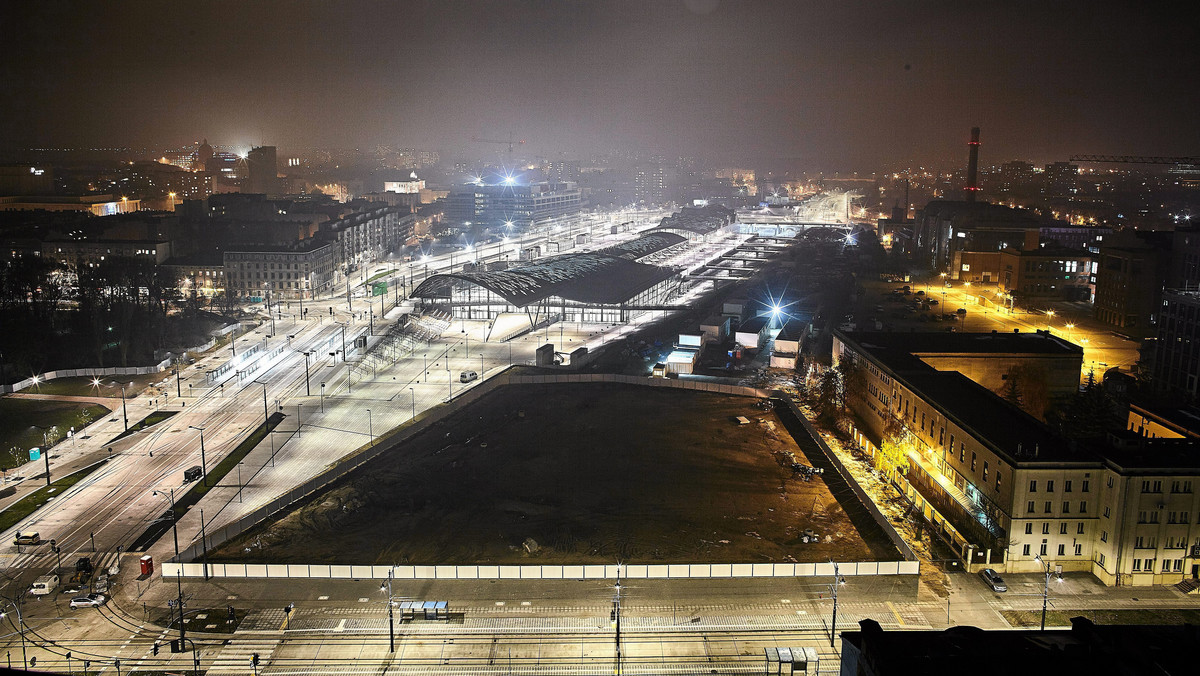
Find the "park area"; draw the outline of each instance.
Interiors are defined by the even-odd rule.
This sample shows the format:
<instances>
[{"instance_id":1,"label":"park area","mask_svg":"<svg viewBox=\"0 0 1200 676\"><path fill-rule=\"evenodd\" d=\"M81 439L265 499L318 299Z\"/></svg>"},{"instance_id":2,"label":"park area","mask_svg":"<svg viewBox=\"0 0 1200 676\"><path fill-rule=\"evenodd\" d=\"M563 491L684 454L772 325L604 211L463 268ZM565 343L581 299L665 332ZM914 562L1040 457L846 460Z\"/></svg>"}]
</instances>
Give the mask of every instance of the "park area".
<instances>
[{"instance_id":1,"label":"park area","mask_svg":"<svg viewBox=\"0 0 1200 676\"><path fill-rule=\"evenodd\" d=\"M28 449L46 446L46 441L69 443L66 439L70 429L81 430L92 421L109 413L108 408L87 402L31 399L7 396L0 399L0 468L8 469L22 465L29 460Z\"/></svg>"},{"instance_id":2,"label":"park area","mask_svg":"<svg viewBox=\"0 0 1200 676\"><path fill-rule=\"evenodd\" d=\"M322 492L210 553L209 562L385 564L532 564L689 562L694 563L814 562L894 559L899 557L883 531L861 534L818 474L806 481L791 465L812 465L771 409L750 398L662 388L581 384L509 387L499 389L384 453Z\"/></svg>"}]
</instances>

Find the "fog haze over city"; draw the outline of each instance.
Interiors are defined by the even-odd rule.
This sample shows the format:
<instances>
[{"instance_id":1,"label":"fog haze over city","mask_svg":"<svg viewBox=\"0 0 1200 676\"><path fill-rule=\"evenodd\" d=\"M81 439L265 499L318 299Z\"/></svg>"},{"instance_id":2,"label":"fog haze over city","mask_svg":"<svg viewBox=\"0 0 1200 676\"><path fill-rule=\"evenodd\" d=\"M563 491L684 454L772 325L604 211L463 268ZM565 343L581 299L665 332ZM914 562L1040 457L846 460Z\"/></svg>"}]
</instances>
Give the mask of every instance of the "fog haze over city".
<instances>
[{"instance_id":1,"label":"fog haze over city","mask_svg":"<svg viewBox=\"0 0 1200 676\"><path fill-rule=\"evenodd\" d=\"M465 2L314 3L310 2L61 4L24 2L4 9L8 35L0 70L9 92L0 148L179 145L207 137L228 145L355 147L385 143L453 150L468 147L471 136L526 139L528 151L547 157L623 149L746 161L794 157L808 169L870 171L882 165L961 163L964 129L973 124L986 129L987 143L1005 156L1043 163L1078 153L1187 154L1198 135L1190 120L1198 100L1188 74L1198 67L1192 32L1170 4L1134 8L1112 1L1078 6L1040 3L785 3L693 0L651 3Z\"/></svg>"}]
</instances>

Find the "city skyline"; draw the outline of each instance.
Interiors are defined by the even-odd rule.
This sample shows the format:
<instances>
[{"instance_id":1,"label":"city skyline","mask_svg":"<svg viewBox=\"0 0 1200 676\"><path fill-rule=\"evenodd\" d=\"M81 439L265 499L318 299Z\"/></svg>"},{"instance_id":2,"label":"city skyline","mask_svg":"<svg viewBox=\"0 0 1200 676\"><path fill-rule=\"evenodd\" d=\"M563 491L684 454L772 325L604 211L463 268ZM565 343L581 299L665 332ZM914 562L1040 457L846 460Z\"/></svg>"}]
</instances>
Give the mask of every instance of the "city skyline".
<instances>
[{"instance_id":1,"label":"city skyline","mask_svg":"<svg viewBox=\"0 0 1200 676\"><path fill-rule=\"evenodd\" d=\"M443 152L485 154L472 137L527 140L524 152L552 158L623 148L734 161L790 160L815 170L863 171L898 163L942 165L960 161L967 126L984 128L986 163L1009 157L1048 163L1078 153L1193 155L1198 137L1186 120L1197 99L1184 79L1168 77L1196 65L1185 27L1168 7L1131 14L1115 3L1092 5L1087 14L1045 6L964 7L942 3L881 7L863 4L811 7L693 1L643 5L624 3L459 3L446 7L430 3L325 5L256 3L250 6L222 3L184 7L122 2L121 10L32 6L9 9L14 39L7 44L2 73L15 91L0 149L81 145L180 145L205 137L243 145L367 147L390 144L437 148ZM1153 35L1154 40L1128 40L1124 35Z\"/></svg>"}]
</instances>

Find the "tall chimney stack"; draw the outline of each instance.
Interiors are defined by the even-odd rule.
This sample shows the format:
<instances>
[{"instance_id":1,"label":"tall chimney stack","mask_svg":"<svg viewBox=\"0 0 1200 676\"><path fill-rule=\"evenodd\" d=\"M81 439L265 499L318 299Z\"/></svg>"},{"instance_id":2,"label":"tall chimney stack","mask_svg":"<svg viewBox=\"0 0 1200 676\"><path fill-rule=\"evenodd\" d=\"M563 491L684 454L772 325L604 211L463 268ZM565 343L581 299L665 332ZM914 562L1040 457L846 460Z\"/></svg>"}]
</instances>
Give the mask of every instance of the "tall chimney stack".
<instances>
[{"instance_id":1,"label":"tall chimney stack","mask_svg":"<svg viewBox=\"0 0 1200 676\"><path fill-rule=\"evenodd\" d=\"M978 157L980 129L976 127L971 129L971 139L969 142L969 158L967 174L967 185L965 189L965 200L969 203L973 203L976 198L976 194L979 190L977 172L978 174Z\"/></svg>"}]
</instances>

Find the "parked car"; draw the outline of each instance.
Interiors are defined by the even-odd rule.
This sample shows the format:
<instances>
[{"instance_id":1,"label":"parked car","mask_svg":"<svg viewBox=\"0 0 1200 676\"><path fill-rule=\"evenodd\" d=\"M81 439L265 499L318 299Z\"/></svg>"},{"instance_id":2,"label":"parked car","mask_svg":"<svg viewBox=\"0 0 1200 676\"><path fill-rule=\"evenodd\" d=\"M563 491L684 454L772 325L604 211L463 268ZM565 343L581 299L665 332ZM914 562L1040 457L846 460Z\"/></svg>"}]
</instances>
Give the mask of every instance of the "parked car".
<instances>
[{"instance_id":1,"label":"parked car","mask_svg":"<svg viewBox=\"0 0 1200 676\"><path fill-rule=\"evenodd\" d=\"M100 593L104 593L108 591L109 585L109 574L100 574L93 583L93 592Z\"/></svg>"},{"instance_id":2,"label":"parked car","mask_svg":"<svg viewBox=\"0 0 1200 676\"><path fill-rule=\"evenodd\" d=\"M200 479L203 474L203 469L199 466L193 466L184 471L184 483L189 483Z\"/></svg>"},{"instance_id":3,"label":"parked car","mask_svg":"<svg viewBox=\"0 0 1200 676\"><path fill-rule=\"evenodd\" d=\"M1001 576L992 569L988 568L981 571L980 575L984 582L995 592L1007 592L1007 587Z\"/></svg>"},{"instance_id":4,"label":"parked car","mask_svg":"<svg viewBox=\"0 0 1200 676\"><path fill-rule=\"evenodd\" d=\"M92 607L97 607L103 605L107 599L104 595L94 593L75 597L69 602L72 609Z\"/></svg>"}]
</instances>

